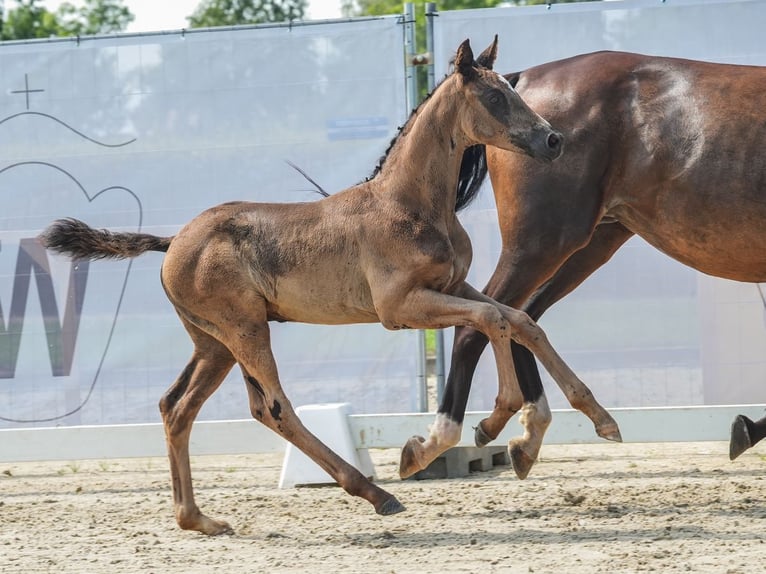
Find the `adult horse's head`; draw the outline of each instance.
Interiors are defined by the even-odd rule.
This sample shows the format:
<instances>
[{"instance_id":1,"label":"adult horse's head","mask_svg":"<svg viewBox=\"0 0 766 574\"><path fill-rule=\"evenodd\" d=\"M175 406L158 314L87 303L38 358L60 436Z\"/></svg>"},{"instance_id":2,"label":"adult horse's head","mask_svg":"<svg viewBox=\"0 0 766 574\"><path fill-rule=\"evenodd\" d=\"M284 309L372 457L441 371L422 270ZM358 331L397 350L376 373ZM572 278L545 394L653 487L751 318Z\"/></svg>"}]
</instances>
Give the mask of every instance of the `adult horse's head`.
<instances>
[{"instance_id":1,"label":"adult horse's head","mask_svg":"<svg viewBox=\"0 0 766 574\"><path fill-rule=\"evenodd\" d=\"M455 59L455 71L468 97L480 105L469 105L463 119L463 128L475 144L485 144L511 151L520 150L534 158L550 162L561 155L563 147L563 138L547 121L530 109L507 80L492 69L497 53L497 35L491 45L475 59L468 40L464 41L458 49Z\"/></svg>"}]
</instances>

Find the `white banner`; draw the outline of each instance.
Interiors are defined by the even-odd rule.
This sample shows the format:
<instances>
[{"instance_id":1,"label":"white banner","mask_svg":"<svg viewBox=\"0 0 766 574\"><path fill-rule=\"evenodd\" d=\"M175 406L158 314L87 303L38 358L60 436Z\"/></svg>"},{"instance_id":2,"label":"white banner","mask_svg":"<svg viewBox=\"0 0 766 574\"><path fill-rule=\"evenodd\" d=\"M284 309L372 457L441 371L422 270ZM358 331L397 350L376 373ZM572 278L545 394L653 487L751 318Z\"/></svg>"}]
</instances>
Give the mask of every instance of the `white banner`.
<instances>
[{"instance_id":1,"label":"white banner","mask_svg":"<svg viewBox=\"0 0 766 574\"><path fill-rule=\"evenodd\" d=\"M33 238L55 218L72 216L95 226L171 235L205 208L229 200L292 202L318 199L310 184L285 162L294 162L332 194L369 176L406 116L402 31L398 17L300 25L0 44L0 347L0 426L158 422L158 400L190 358L192 346L158 280L162 254L148 254L131 262L95 262L77 266L45 252ZM328 327L272 324L273 346L285 389L295 405L327 401L349 401L355 412L409 411L415 407L417 343L415 333L388 332L379 326ZM237 368L203 409L200 419L242 418L250 416L241 376Z\"/></svg>"},{"instance_id":2,"label":"white banner","mask_svg":"<svg viewBox=\"0 0 766 574\"><path fill-rule=\"evenodd\" d=\"M619 250L611 261L543 316L541 323L555 346L607 407L757 403L766 402L766 329L762 320L764 304L755 286L710 278L671 260L636 237ZM766 65L766 44L762 30L766 19L766 2L754 0L672 0L652 2L627 0L611 2L592 2L440 12L434 20L436 79L444 75L457 46L468 37L477 53L490 43L494 35L499 34L499 56L494 68L502 73L519 71L538 64L598 50L615 50L741 64ZM473 240L474 258L470 279L478 288L484 287L501 253L494 200L488 183L481 196L461 217ZM475 379L469 409L492 409L496 392L496 369L490 352L484 352ZM552 408L569 406L541 368ZM451 349L452 332L444 336Z\"/></svg>"}]
</instances>

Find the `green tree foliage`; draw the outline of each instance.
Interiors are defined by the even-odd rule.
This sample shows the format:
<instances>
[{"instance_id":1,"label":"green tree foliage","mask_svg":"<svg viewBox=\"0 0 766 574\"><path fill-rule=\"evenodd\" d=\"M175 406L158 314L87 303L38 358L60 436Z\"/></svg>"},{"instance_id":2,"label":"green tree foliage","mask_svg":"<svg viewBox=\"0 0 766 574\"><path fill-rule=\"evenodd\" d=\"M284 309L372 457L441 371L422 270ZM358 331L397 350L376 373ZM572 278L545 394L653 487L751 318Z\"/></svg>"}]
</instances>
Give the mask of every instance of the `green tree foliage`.
<instances>
[{"instance_id":1,"label":"green tree foliage","mask_svg":"<svg viewBox=\"0 0 766 574\"><path fill-rule=\"evenodd\" d=\"M85 35L123 31L134 18L133 14L122 4L123 0L85 0L84 5L78 8L69 3L63 3L55 13L40 5L40 0L16 0L15 6L0 13L0 40L18 40L59 36Z\"/></svg>"},{"instance_id":2,"label":"green tree foliage","mask_svg":"<svg viewBox=\"0 0 766 574\"><path fill-rule=\"evenodd\" d=\"M112 33L123 31L135 18L128 8L122 4L123 0L85 0L83 6L78 8L67 2L62 4L57 12L62 32L60 35L88 35Z\"/></svg>"},{"instance_id":3,"label":"green tree foliage","mask_svg":"<svg viewBox=\"0 0 766 574\"><path fill-rule=\"evenodd\" d=\"M38 5L38 0L17 0L16 7L6 10L3 15L2 29L0 35L0 39L4 40L15 39L21 39L44 38L58 34L59 24L56 16L45 8Z\"/></svg>"},{"instance_id":4,"label":"green tree foliage","mask_svg":"<svg viewBox=\"0 0 766 574\"><path fill-rule=\"evenodd\" d=\"M308 4L308 0L202 0L192 15L188 17L189 24L191 28L255 24L273 22L283 22L302 19L304 15Z\"/></svg>"}]
</instances>

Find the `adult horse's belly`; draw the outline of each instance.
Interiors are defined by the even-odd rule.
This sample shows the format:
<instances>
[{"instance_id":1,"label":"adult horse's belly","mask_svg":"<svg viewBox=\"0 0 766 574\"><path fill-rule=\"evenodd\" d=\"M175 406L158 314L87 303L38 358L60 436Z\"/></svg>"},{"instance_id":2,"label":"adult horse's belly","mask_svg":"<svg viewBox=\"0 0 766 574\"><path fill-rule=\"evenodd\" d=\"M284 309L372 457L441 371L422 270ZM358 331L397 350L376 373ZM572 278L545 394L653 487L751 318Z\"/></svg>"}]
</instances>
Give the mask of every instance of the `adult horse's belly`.
<instances>
[{"instance_id":1,"label":"adult horse's belly","mask_svg":"<svg viewBox=\"0 0 766 574\"><path fill-rule=\"evenodd\" d=\"M689 266L709 275L745 282L766 282L766 204L743 200L739 197L724 197L719 201L706 197L704 202L700 197L691 198L676 190L674 194L660 194L651 206L625 205L615 209L614 213L623 225L669 256Z\"/></svg>"}]
</instances>

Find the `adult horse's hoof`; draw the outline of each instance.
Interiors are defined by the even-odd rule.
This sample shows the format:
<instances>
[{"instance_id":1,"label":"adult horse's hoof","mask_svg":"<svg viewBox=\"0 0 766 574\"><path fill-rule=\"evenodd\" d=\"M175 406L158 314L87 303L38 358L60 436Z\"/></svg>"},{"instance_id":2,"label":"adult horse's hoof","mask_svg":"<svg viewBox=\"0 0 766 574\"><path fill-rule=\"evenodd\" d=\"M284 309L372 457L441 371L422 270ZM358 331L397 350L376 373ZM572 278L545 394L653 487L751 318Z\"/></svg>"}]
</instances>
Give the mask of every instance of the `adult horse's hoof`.
<instances>
[{"instance_id":1,"label":"adult horse's hoof","mask_svg":"<svg viewBox=\"0 0 766 574\"><path fill-rule=\"evenodd\" d=\"M536 460L525 453L521 447L511 442L508 447L508 451L513 469L519 479L524 480L528 475L535 461Z\"/></svg>"},{"instance_id":2,"label":"adult horse's hoof","mask_svg":"<svg viewBox=\"0 0 766 574\"><path fill-rule=\"evenodd\" d=\"M384 502L384 503L377 507L376 506L376 511L378 514L386 516L396 514L402 512L406 509L393 495Z\"/></svg>"},{"instance_id":3,"label":"adult horse's hoof","mask_svg":"<svg viewBox=\"0 0 766 574\"><path fill-rule=\"evenodd\" d=\"M734 420L731 426L731 430L729 450L729 457L732 461L752 446L750 435L748 428L748 422L753 422L743 415L737 415Z\"/></svg>"},{"instance_id":4,"label":"adult horse's hoof","mask_svg":"<svg viewBox=\"0 0 766 574\"><path fill-rule=\"evenodd\" d=\"M484 447L494 439L485 433L482 428L481 421L476 428L475 426L475 434L474 439L477 447Z\"/></svg>"},{"instance_id":5,"label":"adult horse's hoof","mask_svg":"<svg viewBox=\"0 0 766 574\"><path fill-rule=\"evenodd\" d=\"M412 436L407 442L402 449L400 460L399 474L401 479L406 479L425 467L420 464L422 457L417 455L424 450L421 445L425 442L425 438L418 436Z\"/></svg>"}]
</instances>

